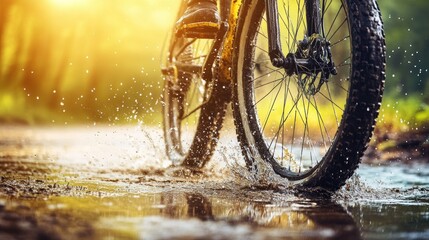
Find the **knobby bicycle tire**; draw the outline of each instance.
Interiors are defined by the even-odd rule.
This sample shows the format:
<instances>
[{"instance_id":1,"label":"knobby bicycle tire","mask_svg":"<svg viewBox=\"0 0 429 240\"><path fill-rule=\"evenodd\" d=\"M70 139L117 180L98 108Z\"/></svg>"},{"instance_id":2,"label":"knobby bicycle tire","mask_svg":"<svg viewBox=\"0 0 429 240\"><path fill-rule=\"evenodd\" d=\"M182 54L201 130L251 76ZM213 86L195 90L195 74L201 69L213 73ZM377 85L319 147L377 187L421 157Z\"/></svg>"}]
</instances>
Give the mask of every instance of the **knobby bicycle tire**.
<instances>
[{"instance_id":1,"label":"knobby bicycle tire","mask_svg":"<svg viewBox=\"0 0 429 240\"><path fill-rule=\"evenodd\" d=\"M331 191L337 191L353 173L358 166L372 134L378 113L384 87L385 71L385 44L383 26L379 9L375 0L347 0L321 1L320 5L324 6L322 20L332 19L332 25L324 24L323 35L326 39L331 38L332 55L338 67L338 74L319 85L311 73L289 75L271 65L264 41L267 37L262 25L267 24L264 15L264 1L254 0L243 0L236 31L233 64L233 113L239 142L248 168L257 170L260 162L271 165L275 173L285 178L292 184L299 187L319 187ZM279 1L279 12L282 10L287 13L280 17L282 41L286 42L283 48L289 48L291 52L298 54L297 45L302 46L299 40L304 40L302 35L298 40L298 23L305 25L305 15L289 11L293 8L304 11L304 7L294 6L306 1ZM332 92L328 87L337 84L338 97L330 97ZM333 111L320 110L327 101ZM345 51L350 54L342 64L341 60ZM340 9L332 11L325 7L328 5ZM347 45L342 48L334 49L337 45ZM298 19L294 25L291 19ZM311 129L312 121L316 127ZM260 79L269 79L265 83ZM347 66L345 71L341 65Z\"/></svg>"}]
</instances>

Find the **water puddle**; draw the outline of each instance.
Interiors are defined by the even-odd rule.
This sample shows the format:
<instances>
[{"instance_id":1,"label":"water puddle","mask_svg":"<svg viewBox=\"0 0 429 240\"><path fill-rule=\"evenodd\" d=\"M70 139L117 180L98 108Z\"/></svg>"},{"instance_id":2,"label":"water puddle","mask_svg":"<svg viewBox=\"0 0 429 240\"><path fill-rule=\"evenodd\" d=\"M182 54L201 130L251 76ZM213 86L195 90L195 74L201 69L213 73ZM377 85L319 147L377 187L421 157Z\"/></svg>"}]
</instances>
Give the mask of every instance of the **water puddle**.
<instances>
[{"instance_id":1,"label":"water puddle","mask_svg":"<svg viewBox=\"0 0 429 240\"><path fill-rule=\"evenodd\" d=\"M357 174L330 200L304 197L288 187L286 183L277 178L265 176L254 177L244 170L238 146L233 137L224 137L213 159L203 171L196 174L169 167L170 163L165 157L162 140L162 134L158 128L133 127L81 127L59 128L4 127L0 129L0 169L2 173L0 181L0 239L14 238L31 239L420 239L429 237L429 168L425 165L411 165L361 166Z\"/></svg>"}]
</instances>

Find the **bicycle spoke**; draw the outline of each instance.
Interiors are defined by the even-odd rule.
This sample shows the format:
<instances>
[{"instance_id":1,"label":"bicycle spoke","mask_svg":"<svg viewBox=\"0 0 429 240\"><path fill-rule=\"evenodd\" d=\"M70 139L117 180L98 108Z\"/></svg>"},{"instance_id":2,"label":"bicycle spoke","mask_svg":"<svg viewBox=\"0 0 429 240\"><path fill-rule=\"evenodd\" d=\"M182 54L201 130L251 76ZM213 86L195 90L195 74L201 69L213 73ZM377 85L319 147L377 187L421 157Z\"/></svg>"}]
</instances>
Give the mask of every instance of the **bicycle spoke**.
<instances>
[{"instance_id":1,"label":"bicycle spoke","mask_svg":"<svg viewBox=\"0 0 429 240\"><path fill-rule=\"evenodd\" d=\"M289 11L290 7L289 3L290 3L288 0L288 10L286 10L286 6L284 2L283 3L283 8L286 15L286 18L289 19L288 23L287 24L285 20L280 13L280 18L284 25L287 30L288 34L287 33L288 41L288 49L291 49L291 45L290 41L291 37L293 38L294 27L292 23L290 22L290 16Z\"/></svg>"},{"instance_id":2,"label":"bicycle spoke","mask_svg":"<svg viewBox=\"0 0 429 240\"><path fill-rule=\"evenodd\" d=\"M331 43L331 48L336 46L336 45L349 39L350 37L350 35L347 36L341 39L336 42L335 41L332 45Z\"/></svg>"},{"instance_id":3,"label":"bicycle spoke","mask_svg":"<svg viewBox=\"0 0 429 240\"><path fill-rule=\"evenodd\" d=\"M186 119L197 111L201 109L205 104L204 102L203 104L201 104L193 109L194 110L189 111L186 115L180 118L180 120L184 120Z\"/></svg>"},{"instance_id":4,"label":"bicycle spoke","mask_svg":"<svg viewBox=\"0 0 429 240\"><path fill-rule=\"evenodd\" d=\"M334 0L330 0L329 4L327 6L326 5L324 10L323 8L323 14L324 16L326 12L330 7L333 1Z\"/></svg>"},{"instance_id":5,"label":"bicycle spoke","mask_svg":"<svg viewBox=\"0 0 429 240\"><path fill-rule=\"evenodd\" d=\"M344 109L339 106L331 99L323 94L324 93L319 92L320 95L322 96L332 104L342 111L344 111Z\"/></svg>"},{"instance_id":6,"label":"bicycle spoke","mask_svg":"<svg viewBox=\"0 0 429 240\"><path fill-rule=\"evenodd\" d=\"M332 36L328 38L328 41L332 41L331 40L336 34L340 29L347 21L347 18L345 18L341 23L340 25L335 31L332 35Z\"/></svg>"},{"instance_id":7,"label":"bicycle spoke","mask_svg":"<svg viewBox=\"0 0 429 240\"><path fill-rule=\"evenodd\" d=\"M337 125L338 127L339 125L339 123L335 108L333 102L335 101L331 101L331 104L335 118ZM329 98L332 100L332 97L331 92L329 88L329 86L330 85L326 84L326 88L328 93Z\"/></svg>"},{"instance_id":8,"label":"bicycle spoke","mask_svg":"<svg viewBox=\"0 0 429 240\"><path fill-rule=\"evenodd\" d=\"M338 10L332 22L327 34L324 36L328 37L330 32L331 32L333 26L336 21L336 20L338 17L340 13L342 8L343 8L343 5L341 5L341 6Z\"/></svg>"},{"instance_id":9,"label":"bicycle spoke","mask_svg":"<svg viewBox=\"0 0 429 240\"><path fill-rule=\"evenodd\" d=\"M278 78L267 82L259 85L256 85L255 88L256 89L272 84L277 82L280 81L284 80L284 77L280 77L282 78Z\"/></svg>"},{"instance_id":10,"label":"bicycle spoke","mask_svg":"<svg viewBox=\"0 0 429 240\"><path fill-rule=\"evenodd\" d=\"M278 83L267 93L260 99L255 103L254 102L253 107L259 103L271 94L274 90L276 88L282 83L282 81L278 81L280 82Z\"/></svg>"},{"instance_id":11,"label":"bicycle spoke","mask_svg":"<svg viewBox=\"0 0 429 240\"><path fill-rule=\"evenodd\" d=\"M267 38L269 37L264 34L258 31L259 35L263 36L264 38L269 39ZM268 52L267 50L266 52Z\"/></svg>"},{"instance_id":12,"label":"bicycle spoke","mask_svg":"<svg viewBox=\"0 0 429 240\"><path fill-rule=\"evenodd\" d=\"M257 49L262 51L268 55L269 55L269 52L266 50L258 46L256 46Z\"/></svg>"},{"instance_id":13,"label":"bicycle spoke","mask_svg":"<svg viewBox=\"0 0 429 240\"><path fill-rule=\"evenodd\" d=\"M334 0L320 0L320 19L314 19L315 24L319 24L320 33L327 41L335 40L331 43L332 59L338 72L338 75L329 75L328 80L322 77L323 71L314 69L326 69L328 63L319 61L315 55L304 53L304 58L313 59L314 66L295 66L299 69L299 73L286 73L285 69L272 66L268 51L268 35L266 29L266 19L262 17L261 22L262 26L256 30L256 41L253 65L255 69L255 76L247 82L251 85L255 95L250 105L257 111L259 130L263 134L265 144L274 161L285 171L291 171L298 175L304 174L319 163L333 141L332 137L339 125L344 108L340 106L349 93L348 89L350 84L346 75L350 73L350 54L344 55L344 49L349 52L350 34L345 33L347 25L347 17L343 18L345 9L343 5L333 4ZM299 48L303 48L300 42L313 36L308 36L307 19L311 19L306 11L307 0L296 0L279 2L279 10L280 38L285 56L290 53L298 55ZM311 51L304 48L303 51Z\"/></svg>"},{"instance_id":14,"label":"bicycle spoke","mask_svg":"<svg viewBox=\"0 0 429 240\"><path fill-rule=\"evenodd\" d=\"M327 129L320 112L317 105L317 102L314 96L313 95L314 103L314 107L317 113L317 116L319 128L321 134L322 140L323 143L325 148L327 147L324 135L325 132L327 139L328 137L329 144L331 141ZM323 126L323 131L322 129Z\"/></svg>"},{"instance_id":15,"label":"bicycle spoke","mask_svg":"<svg viewBox=\"0 0 429 240\"><path fill-rule=\"evenodd\" d=\"M293 99L292 93L289 92L291 95L292 100L294 103L290 110L286 116L286 118L282 120L277 129L275 136L277 136L280 131L281 128L283 127L287 120L290 114L295 108L295 114L298 113L302 122L304 122L304 117L303 119L301 112L300 114L300 110L297 108L298 102L299 104L299 99L301 99L301 92L298 92L298 95L295 101L294 97ZM270 145L268 146L271 146L273 142L271 141ZM296 114L295 116L295 121L296 119ZM288 91L290 90L289 88ZM294 126L295 128L295 125Z\"/></svg>"},{"instance_id":16,"label":"bicycle spoke","mask_svg":"<svg viewBox=\"0 0 429 240\"><path fill-rule=\"evenodd\" d=\"M176 58L182 54L184 50L196 41L196 39L192 39L192 40L183 45L179 50L174 56Z\"/></svg>"},{"instance_id":17,"label":"bicycle spoke","mask_svg":"<svg viewBox=\"0 0 429 240\"><path fill-rule=\"evenodd\" d=\"M338 65L336 66L339 67L347 65L351 65L350 64L346 62L351 59L351 56L349 56Z\"/></svg>"},{"instance_id":18,"label":"bicycle spoke","mask_svg":"<svg viewBox=\"0 0 429 240\"><path fill-rule=\"evenodd\" d=\"M306 111L305 105L304 98L301 98L304 109L305 118L304 127L303 135L301 143L300 163L298 173L301 173L301 168L303 156L304 149L304 145L306 137L306 135L308 127L308 111Z\"/></svg>"},{"instance_id":19,"label":"bicycle spoke","mask_svg":"<svg viewBox=\"0 0 429 240\"><path fill-rule=\"evenodd\" d=\"M257 77L258 78L255 78L249 82L255 82L260 80L267 76L268 76L273 73L275 72L279 72L279 71L278 69L274 69L262 75Z\"/></svg>"},{"instance_id":20,"label":"bicycle spoke","mask_svg":"<svg viewBox=\"0 0 429 240\"><path fill-rule=\"evenodd\" d=\"M282 112L281 121L285 120L284 119L284 115L286 107L287 100L288 98L288 94L287 90L288 90L290 85L290 81L288 81L287 85L284 89L283 95L284 95L283 101ZM283 124L282 126L278 126L282 128L282 137L281 141L282 147L286 144L284 143L285 133L285 128ZM282 154L281 158L283 161L284 157L284 152L282 148ZM290 158L289 161L291 160Z\"/></svg>"}]
</instances>

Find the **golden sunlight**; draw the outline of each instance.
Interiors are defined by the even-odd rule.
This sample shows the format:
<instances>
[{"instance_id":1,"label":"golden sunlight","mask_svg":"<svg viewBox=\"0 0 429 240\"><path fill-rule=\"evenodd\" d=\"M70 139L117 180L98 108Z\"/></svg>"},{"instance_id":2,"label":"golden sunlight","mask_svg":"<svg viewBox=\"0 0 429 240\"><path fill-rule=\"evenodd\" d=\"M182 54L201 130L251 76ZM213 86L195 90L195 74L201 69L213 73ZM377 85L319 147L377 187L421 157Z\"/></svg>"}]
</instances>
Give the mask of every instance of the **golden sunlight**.
<instances>
[{"instance_id":1,"label":"golden sunlight","mask_svg":"<svg viewBox=\"0 0 429 240\"><path fill-rule=\"evenodd\" d=\"M71 6L80 5L88 1L84 0L50 0L52 4L60 6Z\"/></svg>"},{"instance_id":2,"label":"golden sunlight","mask_svg":"<svg viewBox=\"0 0 429 240\"><path fill-rule=\"evenodd\" d=\"M12 119L43 119L39 121L58 121L64 117L68 119L95 119L100 122L110 117L110 112L115 113L123 108L124 115L137 117L136 112L143 112L142 108L151 105L156 101L145 96L157 96L161 94L160 58L165 37L171 30L180 1L162 0L44 0L37 1L21 0L4 1L0 0L0 116L8 115ZM26 108L37 109L30 113ZM81 110L87 108L87 113ZM78 116L81 112L86 115ZM93 109L104 109L99 111Z\"/></svg>"}]
</instances>

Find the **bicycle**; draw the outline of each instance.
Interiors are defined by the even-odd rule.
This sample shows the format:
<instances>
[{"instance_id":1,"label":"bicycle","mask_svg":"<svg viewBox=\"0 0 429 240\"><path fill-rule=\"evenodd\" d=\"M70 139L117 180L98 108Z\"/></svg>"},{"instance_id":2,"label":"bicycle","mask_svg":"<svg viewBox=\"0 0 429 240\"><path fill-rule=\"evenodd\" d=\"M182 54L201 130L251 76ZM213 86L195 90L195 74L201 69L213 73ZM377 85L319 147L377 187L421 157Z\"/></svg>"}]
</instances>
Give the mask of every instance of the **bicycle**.
<instances>
[{"instance_id":1,"label":"bicycle","mask_svg":"<svg viewBox=\"0 0 429 240\"><path fill-rule=\"evenodd\" d=\"M210 159L216 146L228 104L232 103L233 115L237 136L247 167L257 171L257 163L262 161L268 163L276 173L298 187L318 187L331 191L337 191L353 173L358 166L372 134L380 106L385 81L385 45L383 25L376 0L220 0L219 7L222 22L220 30L214 39L188 39L175 35L173 30L162 73L164 77L163 105L164 133L167 155L176 163L187 167L202 168ZM187 5L182 3L177 17L182 15Z\"/></svg>"}]
</instances>

